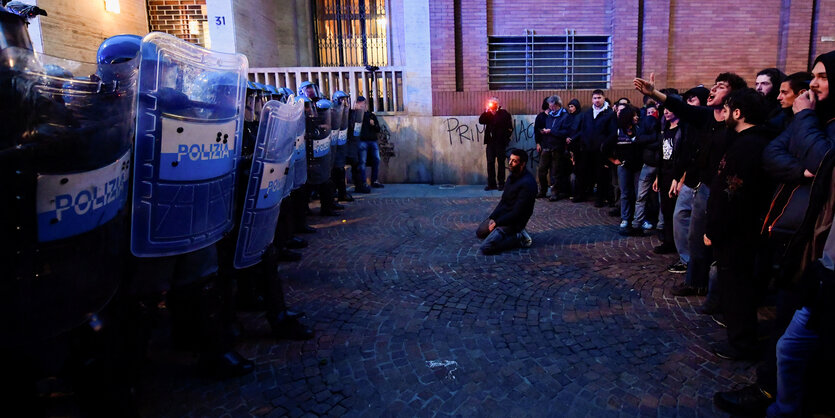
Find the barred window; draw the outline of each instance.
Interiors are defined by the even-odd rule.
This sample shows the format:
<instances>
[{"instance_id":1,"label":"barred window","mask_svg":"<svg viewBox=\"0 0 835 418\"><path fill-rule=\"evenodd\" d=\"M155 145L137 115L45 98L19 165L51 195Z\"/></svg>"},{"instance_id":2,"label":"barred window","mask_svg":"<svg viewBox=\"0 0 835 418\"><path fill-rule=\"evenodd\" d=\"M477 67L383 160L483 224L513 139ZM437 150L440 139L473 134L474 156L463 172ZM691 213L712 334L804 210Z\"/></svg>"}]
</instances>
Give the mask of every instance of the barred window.
<instances>
[{"instance_id":1,"label":"barred window","mask_svg":"<svg viewBox=\"0 0 835 418\"><path fill-rule=\"evenodd\" d=\"M564 36L550 36L534 35L532 30L523 36L488 36L488 66L489 88L493 90L528 90L607 89L610 83L612 50L610 36L579 36L569 29Z\"/></svg>"},{"instance_id":2,"label":"barred window","mask_svg":"<svg viewBox=\"0 0 835 418\"><path fill-rule=\"evenodd\" d=\"M386 0L316 0L314 4L315 25L319 62L319 66L358 66L371 65L380 67L388 65L388 23L386 9Z\"/></svg>"}]
</instances>

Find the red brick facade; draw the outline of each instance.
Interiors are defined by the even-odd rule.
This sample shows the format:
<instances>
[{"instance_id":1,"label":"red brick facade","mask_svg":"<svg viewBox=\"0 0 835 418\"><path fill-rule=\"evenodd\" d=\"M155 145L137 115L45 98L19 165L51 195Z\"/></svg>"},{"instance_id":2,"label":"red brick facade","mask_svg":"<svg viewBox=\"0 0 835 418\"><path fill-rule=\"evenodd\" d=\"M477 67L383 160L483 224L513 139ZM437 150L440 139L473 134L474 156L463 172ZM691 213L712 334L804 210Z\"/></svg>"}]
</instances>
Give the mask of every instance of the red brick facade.
<instances>
[{"instance_id":1,"label":"red brick facade","mask_svg":"<svg viewBox=\"0 0 835 418\"><path fill-rule=\"evenodd\" d=\"M184 40L203 46L208 35L205 23L207 19L206 10L206 0L147 0L150 30L168 33Z\"/></svg>"},{"instance_id":2,"label":"red brick facade","mask_svg":"<svg viewBox=\"0 0 835 418\"><path fill-rule=\"evenodd\" d=\"M645 76L654 71L659 85L685 88L701 83L710 85L718 72L735 71L753 84L755 72L768 67L778 67L789 73L806 69L809 57L835 49L835 42L821 41L821 37L835 37L835 2L820 0L756 0L731 4L724 0L694 2L651 0L430 0L430 23L433 91L456 91L456 60L463 60L459 83L465 92L487 91L487 36L492 35L523 35L527 28L541 35L559 35L572 28L579 35L612 35L611 89L629 88L639 68ZM460 1L462 43L458 51L455 44L454 4ZM810 51L810 37L814 21L814 37ZM642 20L638 9L644 10Z\"/></svg>"}]
</instances>

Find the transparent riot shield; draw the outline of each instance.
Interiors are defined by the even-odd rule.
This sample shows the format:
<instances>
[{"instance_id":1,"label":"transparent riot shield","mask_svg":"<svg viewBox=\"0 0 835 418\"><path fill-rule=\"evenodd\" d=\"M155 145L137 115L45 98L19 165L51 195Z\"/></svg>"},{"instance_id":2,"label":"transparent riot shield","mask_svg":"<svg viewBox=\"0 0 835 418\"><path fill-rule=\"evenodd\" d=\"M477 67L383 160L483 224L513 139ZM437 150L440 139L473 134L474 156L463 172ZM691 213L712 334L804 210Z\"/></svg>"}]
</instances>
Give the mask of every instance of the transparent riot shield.
<instances>
[{"instance_id":1,"label":"transparent riot shield","mask_svg":"<svg viewBox=\"0 0 835 418\"><path fill-rule=\"evenodd\" d=\"M236 169L239 160L244 117L247 62L245 55L210 51L163 33L151 33L142 39L140 63L133 191L131 252L138 257L156 257L187 253L213 244L233 227L233 204Z\"/></svg>"},{"instance_id":2,"label":"transparent riot shield","mask_svg":"<svg viewBox=\"0 0 835 418\"><path fill-rule=\"evenodd\" d=\"M330 157L331 131L331 112L329 108L318 109L315 103L310 103L310 110L306 112L305 138L307 150L307 182L313 185L325 183L330 177L331 166L332 164Z\"/></svg>"},{"instance_id":3,"label":"transparent riot shield","mask_svg":"<svg viewBox=\"0 0 835 418\"><path fill-rule=\"evenodd\" d=\"M332 139L333 167L340 168L344 167L345 163L345 143L342 139L342 129L343 125L347 125L345 107L340 99L333 102L332 110L334 115L332 123ZM340 141L342 141L341 147L340 145Z\"/></svg>"},{"instance_id":4,"label":"transparent riot shield","mask_svg":"<svg viewBox=\"0 0 835 418\"><path fill-rule=\"evenodd\" d=\"M301 121L296 124L296 134L294 146L294 151L292 159L292 183L291 190L296 190L307 182L307 153L305 137L306 117L303 117ZM294 101L291 95L287 102L288 103L293 103Z\"/></svg>"},{"instance_id":5,"label":"transparent riot shield","mask_svg":"<svg viewBox=\"0 0 835 418\"><path fill-rule=\"evenodd\" d=\"M127 60L109 68L120 75L118 82L102 83L95 65L48 57L14 46L0 51L0 90L3 106L0 118L0 263L4 270L0 284L0 334L0 346L22 345L54 336L82 324L105 306L118 289L127 237L127 207L129 172L134 127L137 60Z\"/></svg>"},{"instance_id":6,"label":"transparent riot shield","mask_svg":"<svg viewBox=\"0 0 835 418\"><path fill-rule=\"evenodd\" d=\"M298 126L304 115L303 105L299 103L283 104L277 101L269 101L263 108L254 151L246 195L244 201L241 222L237 240L234 267L240 269L257 264L267 247L272 243L278 218L281 200L289 194L289 189L285 186L289 179L291 163L294 152Z\"/></svg>"}]
</instances>

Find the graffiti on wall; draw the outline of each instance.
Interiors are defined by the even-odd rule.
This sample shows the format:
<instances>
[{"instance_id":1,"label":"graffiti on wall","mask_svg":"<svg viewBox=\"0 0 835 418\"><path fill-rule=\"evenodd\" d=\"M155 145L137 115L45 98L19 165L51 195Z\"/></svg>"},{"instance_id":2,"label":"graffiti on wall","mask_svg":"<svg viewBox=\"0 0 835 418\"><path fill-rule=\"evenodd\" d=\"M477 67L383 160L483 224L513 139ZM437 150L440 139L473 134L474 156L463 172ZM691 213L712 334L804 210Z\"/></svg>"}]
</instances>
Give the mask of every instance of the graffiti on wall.
<instances>
[{"instance_id":1,"label":"graffiti on wall","mask_svg":"<svg viewBox=\"0 0 835 418\"><path fill-rule=\"evenodd\" d=\"M485 126L474 121L469 123L465 121L462 121L455 117L449 117L442 122L446 129L450 145L459 144L463 144L466 142L475 142L482 143L483 141ZM513 132L511 138L511 145L535 140L534 139L534 132L533 123L521 118L513 118Z\"/></svg>"},{"instance_id":2,"label":"graffiti on wall","mask_svg":"<svg viewBox=\"0 0 835 418\"><path fill-rule=\"evenodd\" d=\"M387 127L383 125L380 131L377 136L378 140L379 149L381 160L386 164L388 164L390 159L396 156L394 149L395 148L394 144L390 140L390 132Z\"/></svg>"},{"instance_id":3,"label":"graffiti on wall","mask_svg":"<svg viewBox=\"0 0 835 418\"><path fill-rule=\"evenodd\" d=\"M506 153L508 157L513 149L522 149L528 154L529 158L528 168L534 171L539 161L539 154L537 153L534 138L534 123L525 119L513 117L513 131L510 143L507 149ZM450 145L459 145L469 142L483 143L485 125L477 123L477 118L471 122L462 121L455 117L450 117L444 120L443 125L446 129Z\"/></svg>"}]
</instances>

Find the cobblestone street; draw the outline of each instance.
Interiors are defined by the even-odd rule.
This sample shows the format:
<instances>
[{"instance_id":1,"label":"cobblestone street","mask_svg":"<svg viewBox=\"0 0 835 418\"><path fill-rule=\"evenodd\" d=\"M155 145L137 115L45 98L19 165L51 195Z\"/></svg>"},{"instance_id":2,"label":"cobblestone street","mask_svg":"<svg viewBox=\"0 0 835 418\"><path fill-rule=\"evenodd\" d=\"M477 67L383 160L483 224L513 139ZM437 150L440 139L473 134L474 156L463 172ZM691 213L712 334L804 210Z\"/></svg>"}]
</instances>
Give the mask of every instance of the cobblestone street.
<instances>
[{"instance_id":1,"label":"cobblestone street","mask_svg":"<svg viewBox=\"0 0 835 418\"><path fill-rule=\"evenodd\" d=\"M444 415L481 416L723 416L712 404L713 392L739 387L754 378L753 363L722 361L709 352L710 342L724 340L724 329L695 311L703 297L671 297L670 288L684 277L664 270L676 257L652 254L657 237L619 237L616 219L587 203L538 201L528 228L534 247L493 256L480 255L474 231L497 203L499 194L471 186L444 189L427 185L392 185L358 197L339 218L309 217L318 232L305 237L310 243L301 262L281 265L290 307L307 313L307 322L315 327L316 338L308 342L274 341L262 313L239 313L247 334L237 349L258 364L255 374L222 382L193 377L191 372L159 355L147 366L139 393L143 416L421 416Z\"/></svg>"}]
</instances>

